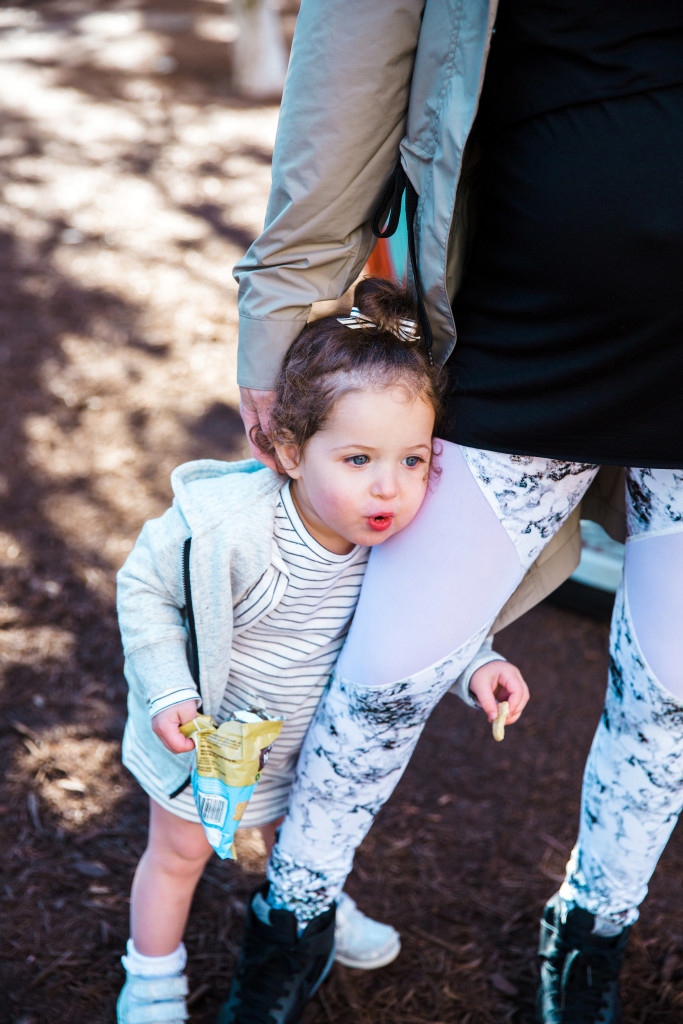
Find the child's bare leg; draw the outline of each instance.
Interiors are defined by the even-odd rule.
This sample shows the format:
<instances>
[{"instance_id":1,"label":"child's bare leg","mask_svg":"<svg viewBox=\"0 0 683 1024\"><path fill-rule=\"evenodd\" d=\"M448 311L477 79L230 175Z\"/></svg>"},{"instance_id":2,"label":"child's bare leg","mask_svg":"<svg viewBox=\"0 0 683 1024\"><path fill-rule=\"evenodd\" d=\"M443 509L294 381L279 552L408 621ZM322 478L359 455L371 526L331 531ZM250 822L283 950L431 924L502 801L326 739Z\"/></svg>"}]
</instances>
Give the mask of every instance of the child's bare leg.
<instances>
[{"instance_id":1,"label":"child's bare leg","mask_svg":"<svg viewBox=\"0 0 683 1024\"><path fill-rule=\"evenodd\" d=\"M276 833L281 824L284 819L284 816L281 817L274 821L259 827L266 849L268 857L271 855L275 840Z\"/></svg>"},{"instance_id":2,"label":"child's bare leg","mask_svg":"<svg viewBox=\"0 0 683 1024\"><path fill-rule=\"evenodd\" d=\"M178 818L151 800L148 844L136 871L131 893L131 937L138 952L147 956L164 956L176 951L181 941L186 925L194 891L212 851L201 825Z\"/></svg>"}]
</instances>

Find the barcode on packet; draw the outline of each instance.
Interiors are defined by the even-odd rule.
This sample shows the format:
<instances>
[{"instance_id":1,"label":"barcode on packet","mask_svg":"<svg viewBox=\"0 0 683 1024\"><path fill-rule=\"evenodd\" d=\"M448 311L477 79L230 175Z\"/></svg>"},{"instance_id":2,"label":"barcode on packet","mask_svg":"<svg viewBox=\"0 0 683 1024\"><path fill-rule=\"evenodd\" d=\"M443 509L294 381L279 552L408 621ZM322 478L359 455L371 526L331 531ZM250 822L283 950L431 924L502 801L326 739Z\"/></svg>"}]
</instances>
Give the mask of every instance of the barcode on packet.
<instances>
[{"instance_id":1,"label":"barcode on packet","mask_svg":"<svg viewBox=\"0 0 683 1024\"><path fill-rule=\"evenodd\" d=\"M218 796L204 796L199 794L199 812L200 816L207 824L222 827L227 813L228 802L225 798Z\"/></svg>"}]
</instances>

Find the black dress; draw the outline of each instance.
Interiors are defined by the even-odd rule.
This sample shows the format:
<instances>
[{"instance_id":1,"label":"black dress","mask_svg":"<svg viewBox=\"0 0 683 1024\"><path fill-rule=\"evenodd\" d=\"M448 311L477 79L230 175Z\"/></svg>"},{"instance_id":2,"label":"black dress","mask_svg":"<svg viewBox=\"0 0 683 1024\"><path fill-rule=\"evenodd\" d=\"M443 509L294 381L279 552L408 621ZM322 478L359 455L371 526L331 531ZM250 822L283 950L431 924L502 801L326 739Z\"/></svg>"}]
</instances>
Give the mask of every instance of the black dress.
<instances>
[{"instance_id":1,"label":"black dress","mask_svg":"<svg viewBox=\"0 0 683 1024\"><path fill-rule=\"evenodd\" d=\"M459 443L491 450L594 463L683 468L683 2L679 0L502 0L475 129L482 153L477 203L478 222L462 285L453 306L458 340L447 366L450 380L445 436Z\"/></svg>"}]
</instances>

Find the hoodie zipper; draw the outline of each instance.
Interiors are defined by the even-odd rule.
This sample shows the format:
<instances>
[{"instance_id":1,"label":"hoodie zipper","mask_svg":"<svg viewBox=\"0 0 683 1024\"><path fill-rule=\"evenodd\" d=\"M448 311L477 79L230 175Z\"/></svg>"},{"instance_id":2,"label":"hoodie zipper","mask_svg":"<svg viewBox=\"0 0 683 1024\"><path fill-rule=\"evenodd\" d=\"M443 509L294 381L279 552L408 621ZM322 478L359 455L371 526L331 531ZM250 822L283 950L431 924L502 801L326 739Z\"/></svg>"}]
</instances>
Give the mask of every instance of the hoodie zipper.
<instances>
[{"instance_id":1,"label":"hoodie zipper","mask_svg":"<svg viewBox=\"0 0 683 1024\"><path fill-rule=\"evenodd\" d=\"M195 620L192 600L190 576L190 564L191 536L184 541L183 553L182 577L190 645L190 669L192 677L197 687L200 697L200 703L196 711L201 711L201 694L198 647ZM191 775L169 795L170 800L179 795L191 782Z\"/></svg>"},{"instance_id":2,"label":"hoodie zipper","mask_svg":"<svg viewBox=\"0 0 683 1024\"><path fill-rule=\"evenodd\" d=\"M183 570L182 575L189 635L191 660L190 667L192 677L201 695L199 663L198 646L194 613L192 599L190 577L190 564L191 536L184 541L183 554Z\"/></svg>"}]
</instances>

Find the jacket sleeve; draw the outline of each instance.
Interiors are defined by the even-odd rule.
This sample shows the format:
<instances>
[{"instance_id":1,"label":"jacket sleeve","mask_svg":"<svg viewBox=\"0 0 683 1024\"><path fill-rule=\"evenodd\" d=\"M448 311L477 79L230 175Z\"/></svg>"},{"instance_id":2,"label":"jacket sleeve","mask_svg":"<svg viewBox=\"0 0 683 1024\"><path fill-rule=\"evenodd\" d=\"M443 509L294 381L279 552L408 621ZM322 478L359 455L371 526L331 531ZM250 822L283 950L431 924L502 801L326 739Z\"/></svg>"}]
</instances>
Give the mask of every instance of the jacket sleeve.
<instances>
[{"instance_id":1,"label":"jacket sleeve","mask_svg":"<svg viewBox=\"0 0 683 1024\"><path fill-rule=\"evenodd\" d=\"M244 387L272 388L284 353L306 322L312 301L338 299L360 273L373 244L369 221L382 189L395 165L404 132L410 86L424 0L303 0L298 19L278 126L273 159L272 184L264 231L233 270L239 285L239 333L238 380Z\"/></svg>"},{"instance_id":2,"label":"jacket sleeve","mask_svg":"<svg viewBox=\"0 0 683 1024\"><path fill-rule=\"evenodd\" d=\"M473 675L477 669L494 660L506 661L504 657L493 650L493 637L489 636L482 645L474 658L451 687L449 692L458 696L467 704L476 708L481 707L468 689Z\"/></svg>"},{"instance_id":3,"label":"jacket sleeve","mask_svg":"<svg viewBox=\"0 0 683 1024\"><path fill-rule=\"evenodd\" d=\"M172 507L161 517L146 523L134 547L117 576L117 609L125 659L125 673L129 684L143 699L152 715L175 703L199 696L188 665L183 574L183 545L190 532L185 519Z\"/></svg>"}]
</instances>

